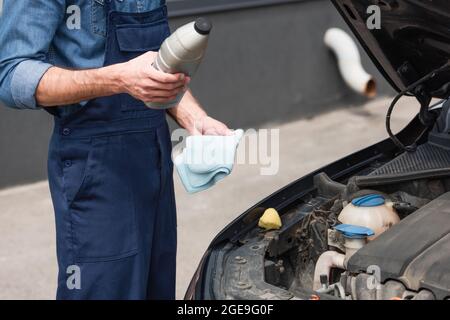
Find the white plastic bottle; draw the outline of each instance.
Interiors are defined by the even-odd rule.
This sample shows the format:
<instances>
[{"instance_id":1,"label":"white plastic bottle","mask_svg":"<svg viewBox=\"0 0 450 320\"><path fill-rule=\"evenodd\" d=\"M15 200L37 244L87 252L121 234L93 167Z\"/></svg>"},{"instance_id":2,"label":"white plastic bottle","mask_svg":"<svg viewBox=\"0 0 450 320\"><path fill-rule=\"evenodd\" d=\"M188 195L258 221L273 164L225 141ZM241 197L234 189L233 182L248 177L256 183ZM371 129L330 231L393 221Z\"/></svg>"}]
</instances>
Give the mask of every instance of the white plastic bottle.
<instances>
[{"instance_id":1,"label":"white plastic bottle","mask_svg":"<svg viewBox=\"0 0 450 320\"><path fill-rule=\"evenodd\" d=\"M154 68L163 72L172 74L177 73L183 73L192 78L196 72L204 56L207 47L209 36L212 26L209 20L205 18L198 18L197 20L183 26L178 29L169 37L164 41L153 64ZM157 109L167 109L176 106L183 97L185 92L179 94L175 100L168 103L157 103L149 102L145 104L150 108Z\"/></svg>"},{"instance_id":2,"label":"white plastic bottle","mask_svg":"<svg viewBox=\"0 0 450 320\"><path fill-rule=\"evenodd\" d=\"M381 194L369 194L364 196L353 199L352 202L345 206L339 215L338 219L340 223L360 226L369 228L375 232L374 236L369 236L368 240L372 241L382 233L400 221L400 219L397 213L393 207L393 203L391 201L387 201Z\"/></svg>"}]
</instances>

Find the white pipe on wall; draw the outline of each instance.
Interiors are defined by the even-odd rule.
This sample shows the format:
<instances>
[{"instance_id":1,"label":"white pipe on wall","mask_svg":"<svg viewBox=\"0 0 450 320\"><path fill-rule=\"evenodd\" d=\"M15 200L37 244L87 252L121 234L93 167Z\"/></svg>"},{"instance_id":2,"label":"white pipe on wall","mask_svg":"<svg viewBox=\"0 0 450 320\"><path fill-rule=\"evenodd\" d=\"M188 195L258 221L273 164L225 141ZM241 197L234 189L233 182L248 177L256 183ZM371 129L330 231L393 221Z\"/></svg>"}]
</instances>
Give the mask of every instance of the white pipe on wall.
<instances>
[{"instance_id":1,"label":"white pipe on wall","mask_svg":"<svg viewBox=\"0 0 450 320\"><path fill-rule=\"evenodd\" d=\"M331 28L325 33L324 40L325 44L333 51L337 59L340 72L347 85L355 91L367 97L371 98L376 95L376 83L373 77L365 71L361 63L361 58L356 44L352 38L344 31L338 28Z\"/></svg>"}]
</instances>

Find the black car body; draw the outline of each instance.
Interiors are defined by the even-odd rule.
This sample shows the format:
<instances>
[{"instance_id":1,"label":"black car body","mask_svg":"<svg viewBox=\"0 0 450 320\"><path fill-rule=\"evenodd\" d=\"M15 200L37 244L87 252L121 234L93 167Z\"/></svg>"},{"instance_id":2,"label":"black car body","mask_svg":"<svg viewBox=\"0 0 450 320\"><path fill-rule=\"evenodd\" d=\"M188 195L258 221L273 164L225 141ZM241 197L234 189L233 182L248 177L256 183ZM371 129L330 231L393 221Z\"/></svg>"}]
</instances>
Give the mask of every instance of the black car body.
<instances>
[{"instance_id":1,"label":"black car body","mask_svg":"<svg viewBox=\"0 0 450 320\"><path fill-rule=\"evenodd\" d=\"M431 98L446 99L450 94L450 70L447 66L450 58L450 3L446 1L391 0L373 1L334 0L335 5L375 64L399 95L414 95L422 106L420 114L396 136L400 144L388 139L346 157L295 181L249 209L222 231L212 242L199 265L186 294L186 299L413 299L448 299L450 294L450 153L446 138L450 134L439 123L449 108L449 103L430 108ZM329 230L339 223L336 218L343 206L355 197L370 192L377 192L391 199L402 221L359 250L346 263L345 270L332 269L324 287L333 289L317 291L311 288L311 274L320 255L330 249ZM258 221L266 208L275 208L282 216L283 226L280 230L264 232L258 227ZM381 29L369 30L365 24L369 15L367 7L376 4L381 10ZM376 286L367 287L367 282L375 275L369 271L375 264L379 269ZM413 146L406 151L403 146Z\"/></svg>"}]
</instances>

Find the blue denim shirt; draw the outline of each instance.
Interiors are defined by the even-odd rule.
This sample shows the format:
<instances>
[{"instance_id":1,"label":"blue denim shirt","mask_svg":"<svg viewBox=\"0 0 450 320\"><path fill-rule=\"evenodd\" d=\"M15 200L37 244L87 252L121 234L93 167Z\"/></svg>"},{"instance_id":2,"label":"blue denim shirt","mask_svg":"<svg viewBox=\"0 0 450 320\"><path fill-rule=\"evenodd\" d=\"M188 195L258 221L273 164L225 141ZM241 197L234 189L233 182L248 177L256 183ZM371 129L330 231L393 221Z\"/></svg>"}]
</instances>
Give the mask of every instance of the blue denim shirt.
<instances>
[{"instance_id":1,"label":"blue denim shirt","mask_svg":"<svg viewBox=\"0 0 450 320\"><path fill-rule=\"evenodd\" d=\"M56 66L71 69L82 69L97 68L103 66L105 52L106 28L105 0L3 0L3 11L0 20L0 100L9 107L20 109L39 109L35 97L35 92L39 82L46 71L52 66ZM111 0L117 2L117 10L125 12L141 12L154 9L163 4L164 0ZM60 108L61 115L68 114L80 107L83 103Z\"/></svg>"}]
</instances>

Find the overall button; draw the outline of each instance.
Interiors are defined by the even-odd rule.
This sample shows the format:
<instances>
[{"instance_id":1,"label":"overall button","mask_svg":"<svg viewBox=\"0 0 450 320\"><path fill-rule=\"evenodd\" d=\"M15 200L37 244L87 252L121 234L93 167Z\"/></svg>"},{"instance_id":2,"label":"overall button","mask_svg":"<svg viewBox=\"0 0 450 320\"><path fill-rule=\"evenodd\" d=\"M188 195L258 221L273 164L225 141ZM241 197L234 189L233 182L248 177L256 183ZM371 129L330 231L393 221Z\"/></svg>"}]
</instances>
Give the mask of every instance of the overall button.
<instances>
[{"instance_id":1,"label":"overall button","mask_svg":"<svg viewBox=\"0 0 450 320\"><path fill-rule=\"evenodd\" d=\"M64 166L66 167L70 167L72 165L72 161L71 160L67 160L64 162Z\"/></svg>"},{"instance_id":2,"label":"overall button","mask_svg":"<svg viewBox=\"0 0 450 320\"><path fill-rule=\"evenodd\" d=\"M70 134L71 132L72 131L68 128L64 128L62 131L62 134L66 136Z\"/></svg>"}]
</instances>

